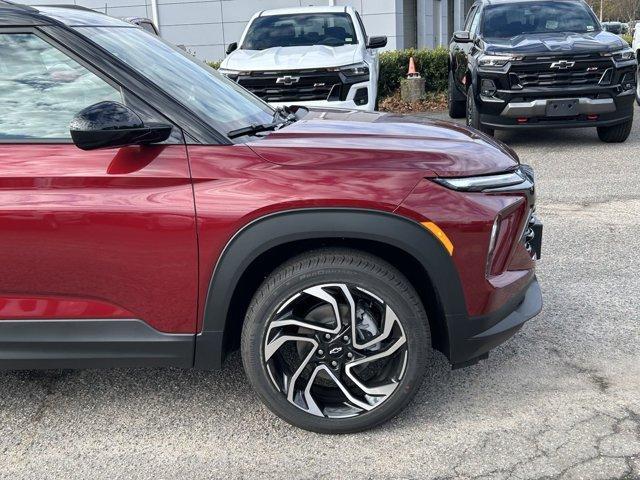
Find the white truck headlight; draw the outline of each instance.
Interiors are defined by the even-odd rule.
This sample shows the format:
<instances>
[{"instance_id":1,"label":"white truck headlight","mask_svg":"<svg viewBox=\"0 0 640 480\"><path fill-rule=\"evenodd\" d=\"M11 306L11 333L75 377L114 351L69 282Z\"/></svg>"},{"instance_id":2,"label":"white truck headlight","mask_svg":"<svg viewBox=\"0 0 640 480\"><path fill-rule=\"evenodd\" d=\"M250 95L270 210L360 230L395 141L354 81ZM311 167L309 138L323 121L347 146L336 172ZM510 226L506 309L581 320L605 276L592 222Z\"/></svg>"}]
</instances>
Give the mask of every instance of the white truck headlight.
<instances>
[{"instance_id":1,"label":"white truck headlight","mask_svg":"<svg viewBox=\"0 0 640 480\"><path fill-rule=\"evenodd\" d=\"M362 63L355 64L342 67L339 67L339 71L348 77L362 76L369 75L370 72L369 67L366 63L362 62Z\"/></svg>"}]
</instances>

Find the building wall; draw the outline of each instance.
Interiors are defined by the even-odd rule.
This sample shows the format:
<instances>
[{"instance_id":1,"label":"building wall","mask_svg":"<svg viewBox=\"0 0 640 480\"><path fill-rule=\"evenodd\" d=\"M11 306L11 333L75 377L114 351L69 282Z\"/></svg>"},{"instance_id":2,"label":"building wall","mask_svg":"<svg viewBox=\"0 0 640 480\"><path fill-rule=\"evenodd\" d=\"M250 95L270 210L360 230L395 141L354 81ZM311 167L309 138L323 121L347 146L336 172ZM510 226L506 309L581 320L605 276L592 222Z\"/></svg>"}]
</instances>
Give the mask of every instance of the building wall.
<instances>
[{"instance_id":1,"label":"building wall","mask_svg":"<svg viewBox=\"0 0 640 480\"><path fill-rule=\"evenodd\" d=\"M162 36L172 43L182 45L201 59L214 61L223 59L226 45L239 39L248 21L256 11L275 8L329 4L329 0L158 0L158 24ZM369 36L387 35L389 39L387 50L400 49L414 45L417 30L417 46L431 48L439 44L447 44L450 36L447 26L447 2L460 0L389 0L335 0L335 5L351 5L361 13ZM152 18L151 0L26 0L30 5L47 4L68 4L73 3L101 11L116 17L137 16ZM404 7L417 4L417 12L407 12L409 18L405 18ZM405 39L404 34L405 30L412 33Z\"/></svg>"}]
</instances>

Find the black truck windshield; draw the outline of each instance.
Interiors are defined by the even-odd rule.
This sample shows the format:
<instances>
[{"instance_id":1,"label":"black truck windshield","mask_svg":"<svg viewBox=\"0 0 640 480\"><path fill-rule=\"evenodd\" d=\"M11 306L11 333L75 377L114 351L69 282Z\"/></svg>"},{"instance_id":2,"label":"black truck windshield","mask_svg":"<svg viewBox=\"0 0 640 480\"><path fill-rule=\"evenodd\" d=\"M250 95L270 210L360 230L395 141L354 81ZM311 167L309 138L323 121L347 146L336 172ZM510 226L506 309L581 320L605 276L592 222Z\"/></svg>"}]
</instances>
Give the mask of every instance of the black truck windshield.
<instances>
[{"instance_id":1,"label":"black truck windshield","mask_svg":"<svg viewBox=\"0 0 640 480\"><path fill-rule=\"evenodd\" d=\"M263 50L275 47L288 47L322 45L334 47L358 43L353 23L350 16L346 13L317 13L313 14L296 14L270 15L256 18L249 28L241 49L254 50Z\"/></svg>"},{"instance_id":2,"label":"black truck windshield","mask_svg":"<svg viewBox=\"0 0 640 480\"><path fill-rule=\"evenodd\" d=\"M509 38L521 35L553 33L587 33L600 31L600 27L596 18L585 4L578 2L548 1L517 3L492 5L485 8L481 30L484 37L491 38Z\"/></svg>"}]
</instances>

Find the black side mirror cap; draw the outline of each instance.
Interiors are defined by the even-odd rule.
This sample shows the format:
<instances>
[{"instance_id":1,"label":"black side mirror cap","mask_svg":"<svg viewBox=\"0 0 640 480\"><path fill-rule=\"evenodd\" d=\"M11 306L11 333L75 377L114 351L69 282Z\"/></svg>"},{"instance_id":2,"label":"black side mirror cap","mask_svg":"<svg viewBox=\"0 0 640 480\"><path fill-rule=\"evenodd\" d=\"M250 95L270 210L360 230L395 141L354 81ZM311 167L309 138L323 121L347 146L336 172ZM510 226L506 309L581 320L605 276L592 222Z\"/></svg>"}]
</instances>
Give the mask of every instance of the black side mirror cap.
<instances>
[{"instance_id":1,"label":"black side mirror cap","mask_svg":"<svg viewBox=\"0 0 640 480\"><path fill-rule=\"evenodd\" d=\"M388 42L388 38L385 36L374 36L376 37L371 37L368 39L367 48L370 49L377 49L386 47Z\"/></svg>"},{"instance_id":2,"label":"black side mirror cap","mask_svg":"<svg viewBox=\"0 0 640 480\"><path fill-rule=\"evenodd\" d=\"M79 148L83 150L92 150L106 148L118 148L133 145L145 145L163 142L171 136L172 126L163 124L144 124L139 116L131 109L119 103L105 101L90 106L77 113L70 125L70 131L73 142Z\"/></svg>"},{"instance_id":3,"label":"black side mirror cap","mask_svg":"<svg viewBox=\"0 0 640 480\"><path fill-rule=\"evenodd\" d=\"M234 51L238 49L238 45L237 42L230 43L226 50L226 54L228 55L232 53Z\"/></svg>"},{"instance_id":4,"label":"black side mirror cap","mask_svg":"<svg viewBox=\"0 0 640 480\"><path fill-rule=\"evenodd\" d=\"M459 43L469 43L473 41L470 32L466 31L455 31L453 35L453 41Z\"/></svg>"}]
</instances>

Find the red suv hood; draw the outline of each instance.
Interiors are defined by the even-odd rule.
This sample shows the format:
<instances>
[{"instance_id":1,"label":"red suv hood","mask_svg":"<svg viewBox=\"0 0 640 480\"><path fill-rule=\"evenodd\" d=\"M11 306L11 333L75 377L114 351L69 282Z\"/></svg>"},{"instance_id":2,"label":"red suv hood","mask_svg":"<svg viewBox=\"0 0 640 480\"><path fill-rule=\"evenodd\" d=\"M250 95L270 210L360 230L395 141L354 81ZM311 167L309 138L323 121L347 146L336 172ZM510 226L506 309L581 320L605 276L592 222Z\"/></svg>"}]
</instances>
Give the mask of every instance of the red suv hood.
<instances>
[{"instance_id":1,"label":"red suv hood","mask_svg":"<svg viewBox=\"0 0 640 480\"><path fill-rule=\"evenodd\" d=\"M302 168L400 170L415 170L431 176L469 176L503 172L518 166L518 157L509 147L476 131L452 123L419 117L367 112L332 110L312 110L303 119L283 129L258 140L252 140L248 145L264 158L273 163Z\"/></svg>"}]
</instances>

